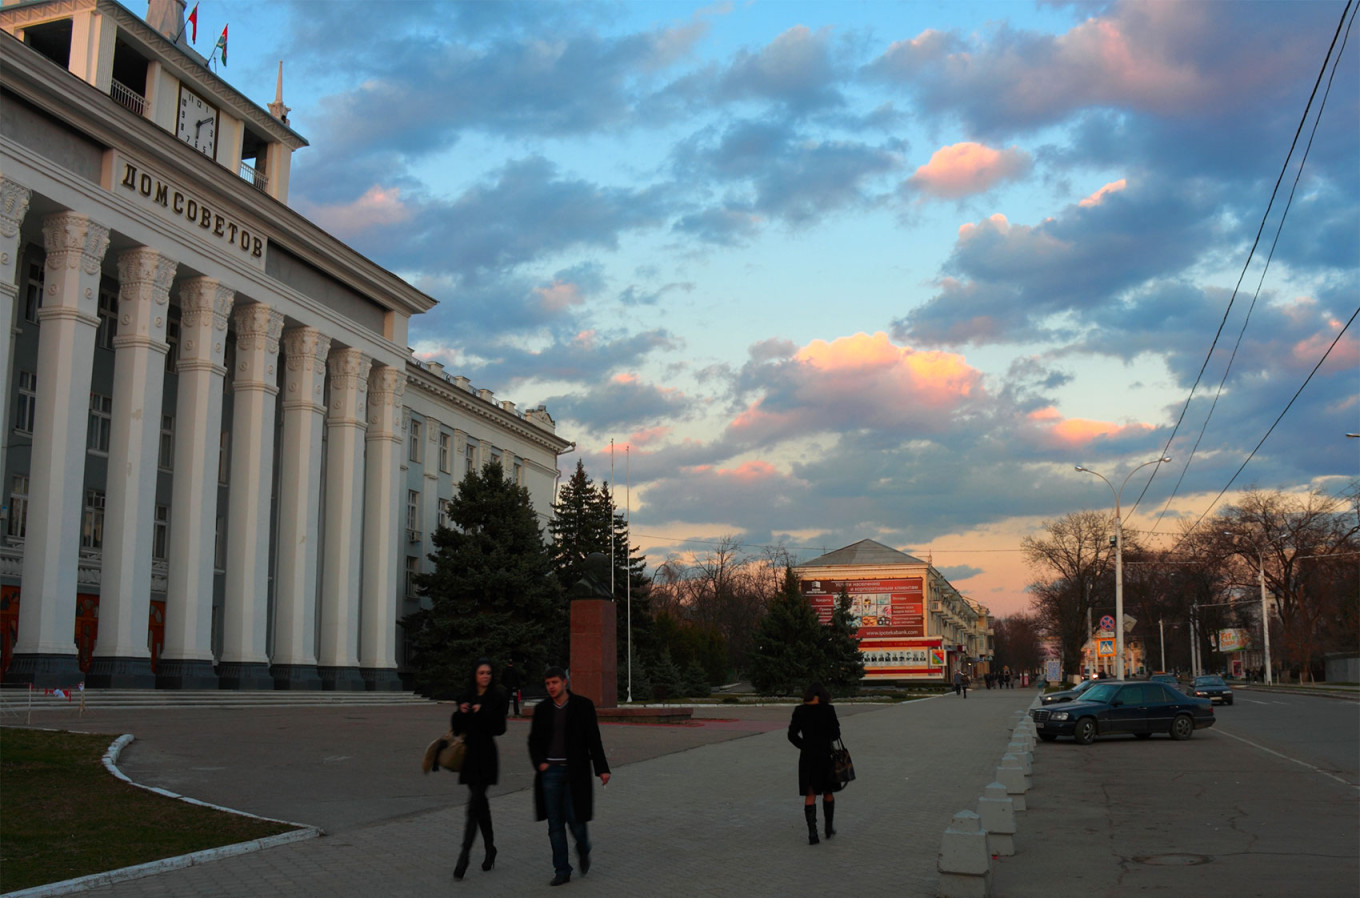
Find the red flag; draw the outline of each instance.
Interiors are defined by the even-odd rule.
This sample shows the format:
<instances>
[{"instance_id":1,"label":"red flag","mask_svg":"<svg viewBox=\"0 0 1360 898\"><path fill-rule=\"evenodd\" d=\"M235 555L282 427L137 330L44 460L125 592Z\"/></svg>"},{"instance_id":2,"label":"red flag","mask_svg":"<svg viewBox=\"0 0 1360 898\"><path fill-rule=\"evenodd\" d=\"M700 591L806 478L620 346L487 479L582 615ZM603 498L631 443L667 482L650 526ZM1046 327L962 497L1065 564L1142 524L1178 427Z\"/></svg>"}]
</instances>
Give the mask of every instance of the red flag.
<instances>
[{"instance_id":1,"label":"red flag","mask_svg":"<svg viewBox=\"0 0 1360 898\"><path fill-rule=\"evenodd\" d=\"M221 49L221 59L224 66L227 64L227 52L228 26L224 25L223 31L215 47Z\"/></svg>"},{"instance_id":2,"label":"red flag","mask_svg":"<svg viewBox=\"0 0 1360 898\"><path fill-rule=\"evenodd\" d=\"M198 20L198 5L197 3L188 17L187 21L191 28L191 41L196 43L196 36Z\"/></svg>"}]
</instances>

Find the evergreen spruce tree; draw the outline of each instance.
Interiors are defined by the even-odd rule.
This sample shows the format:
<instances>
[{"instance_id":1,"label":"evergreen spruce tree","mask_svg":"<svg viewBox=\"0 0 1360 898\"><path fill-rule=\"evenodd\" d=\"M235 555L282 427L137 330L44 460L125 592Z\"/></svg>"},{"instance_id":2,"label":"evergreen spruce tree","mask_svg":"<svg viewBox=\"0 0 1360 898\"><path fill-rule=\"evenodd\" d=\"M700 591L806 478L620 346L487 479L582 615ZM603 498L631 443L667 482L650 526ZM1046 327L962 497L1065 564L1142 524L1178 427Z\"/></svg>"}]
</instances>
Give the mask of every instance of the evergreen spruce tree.
<instances>
[{"instance_id":1,"label":"evergreen spruce tree","mask_svg":"<svg viewBox=\"0 0 1360 898\"><path fill-rule=\"evenodd\" d=\"M856 636L857 624L851 613L851 597L843 585L837 600L830 624L825 629L826 672L823 676L823 683L833 695L847 696L857 694L864 674L864 667Z\"/></svg>"},{"instance_id":2,"label":"evergreen spruce tree","mask_svg":"<svg viewBox=\"0 0 1360 898\"><path fill-rule=\"evenodd\" d=\"M613 592L616 603L616 638L620 697L626 697L629 635L629 609L631 593L631 627L634 658L642 664L654 664L657 660L648 593L649 581L645 573L645 558L631 545L628 525L623 514L613 509L608 482L596 486L586 473L583 463L579 459L576 469L559 491L554 517L548 526L553 538L553 564L560 584L568 590L583 577L585 557L594 552L610 556L612 538L614 563Z\"/></svg>"},{"instance_id":3,"label":"evergreen spruce tree","mask_svg":"<svg viewBox=\"0 0 1360 898\"><path fill-rule=\"evenodd\" d=\"M512 656L528 670L561 661L554 652L567 628L565 602L527 489L507 481L499 462L491 462L480 471L467 473L448 509L453 528L440 527L432 536L434 571L415 576L416 585L432 606L401 620L411 635L411 661L417 691L435 698L450 698L468 683L474 661L487 656L499 665Z\"/></svg>"},{"instance_id":4,"label":"evergreen spruce tree","mask_svg":"<svg viewBox=\"0 0 1360 898\"><path fill-rule=\"evenodd\" d=\"M789 695L801 694L809 682L820 677L825 669L825 633L812 606L802 594L792 568L787 566L782 588L758 626L754 638L755 647L751 655L751 681L759 693L770 695L774 694Z\"/></svg>"}]
</instances>

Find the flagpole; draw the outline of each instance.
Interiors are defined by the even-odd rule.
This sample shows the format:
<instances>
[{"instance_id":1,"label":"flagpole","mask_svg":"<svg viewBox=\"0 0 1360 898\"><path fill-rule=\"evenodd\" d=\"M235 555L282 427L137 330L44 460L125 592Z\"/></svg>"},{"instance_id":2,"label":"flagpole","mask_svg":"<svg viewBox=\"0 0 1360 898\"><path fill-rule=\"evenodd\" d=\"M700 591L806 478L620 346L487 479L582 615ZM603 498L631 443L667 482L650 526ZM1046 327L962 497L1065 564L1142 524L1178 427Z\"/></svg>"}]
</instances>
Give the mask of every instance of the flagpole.
<instances>
[{"instance_id":1,"label":"flagpole","mask_svg":"<svg viewBox=\"0 0 1360 898\"><path fill-rule=\"evenodd\" d=\"M630 445L625 444L626 495L625 516L625 529L628 534L628 544L626 548L626 555L628 567L626 574L627 628L628 670L628 701L631 705L633 700L632 689L632 666L633 654L632 650L631 611L631 533L629 528L631 504Z\"/></svg>"},{"instance_id":2,"label":"flagpole","mask_svg":"<svg viewBox=\"0 0 1360 898\"><path fill-rule=\"evenodd\" d=\"M615 544L613 528L614 508L613 502L615 472L614 465L614 439L611 437L610 450L610 459L611 463L610 472L609 507L609 526L610 556L611 565L610 572L610 586L611 600L613 600L615 592Z\"/></svg>"}]
</instances>

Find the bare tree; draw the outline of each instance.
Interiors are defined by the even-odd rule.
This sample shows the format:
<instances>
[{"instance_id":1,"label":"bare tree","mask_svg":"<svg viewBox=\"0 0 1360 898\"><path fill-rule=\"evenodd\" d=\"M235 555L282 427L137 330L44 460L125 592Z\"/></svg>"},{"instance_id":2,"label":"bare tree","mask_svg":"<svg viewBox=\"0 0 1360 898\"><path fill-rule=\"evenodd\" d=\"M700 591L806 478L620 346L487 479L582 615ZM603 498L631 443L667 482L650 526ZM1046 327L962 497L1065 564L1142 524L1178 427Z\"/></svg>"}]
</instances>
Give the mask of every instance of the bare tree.
<instances>
[{"instance_id":1,"label":"bare tree","mask_svg":"<svg viewBox=\"0 0 1360 898\"><path fill-rule=\"evenodd\" d=\"M1015 614L996 621L994 628L994 642L995 660L991 669L998 670L1008 665L1014 674L1023 671L1037 671L1041 666L1040 626L1036 615Z\"/></svg>"},{"instance_id":2,"label":"bare tree","mask_svg":"<svg viewBox=\"0 0 1360 898\"><path fill-rule=\"evenodd\" d=\"M1301 679L1310 678L1322 652L1332 645L1335 626L1356 618L1355 564L1360 545L1360 517L1357 513L1357 496L1354 490L1343 501L1315 490L1301 497L1252 489L1237 505L1227 508L1216 519L1213 529L1226 534L1226 548L1236 556L1235 581L1240 584L1253 582L1263 567L1267 590L1273 594L1280 621L1284 659L1298 671Z\"/></svg>"},{"instance_id":3,"label":"bare tree","mask_svg":"<svg viewBox=\"0 0 1360 898\"><path fill-rule=\"evenodd\" d=\"M1024 538L1022 548L1027 563L1040 576L1028 587L1033 595L1032 605L1040 630L1060 642L1064 670L1070 672L1079 670L1082 644L1087 640L1087 611L1097 599L1104 595L1106 574L1113 569L1114 548L1108 539L1113 532L1112 515L1086 509L1043 524L1044 536Z\"/></svg>"}]
</instances>

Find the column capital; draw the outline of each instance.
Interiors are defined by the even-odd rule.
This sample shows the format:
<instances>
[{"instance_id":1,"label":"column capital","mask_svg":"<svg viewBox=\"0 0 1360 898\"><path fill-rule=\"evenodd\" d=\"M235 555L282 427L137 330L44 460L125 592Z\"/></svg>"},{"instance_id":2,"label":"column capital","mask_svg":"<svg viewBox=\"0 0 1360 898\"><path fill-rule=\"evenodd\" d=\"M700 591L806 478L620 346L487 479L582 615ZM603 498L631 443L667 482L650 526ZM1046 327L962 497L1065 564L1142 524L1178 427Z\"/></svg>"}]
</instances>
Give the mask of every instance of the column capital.
<instances>
[{"instance_id":1,"label":"column capital","mask_svg":"<svg viewBox=\"0 0 1360 898\"><path fill-rule=\"evenodd\" d=\"M293 327L282 335L285 358L286 378L284 405L285 410L295 405L312 409L318 413L324 411L324 381L325 363L331 340L313 327Z\"/></svg>"},{"instance_id":2,"label":"column capital","mask_svg":"<svg viewBox=\"0 0 1360 898\"><path fill-rule=\"evenodd\" d=\"M9 178L0 176L0 237L11 238L18 236L19 227L28 211L32 190Z\"/></svg>"},{"instance_id":3,"label":"column capital","mask_svg":"<svg viewBox=\"0 0 1360 898\"><path fill-rule=\"evenodd\" d=\"M183 282L179 292L181 311L180 351L178 365L181 372L204 366L224 375L225 343L230 315L236 293L216 279L207 277L196 277Z\"/></svg>"},{"instance_id":4,"label":"column capital","mask_svg":"<svg viewBox=\"0 0 1360 898\"><path fill-rule=\"evenodd\" d=\"M388 439L398 443L402 440L402 403L406 382L405 371L393 366L379 365L374 367L369 380L369 421L368 439Z\"/></svg>"},{"instance_id":5,"label":"column capital","mask_svg":"<svg viewBox=\"0 0 1360 898\"><path fill-rule=\"evenodd\" d=\"M355 348L341 348L331 352L327 362L331 390L328 420L332 425L345 424L362 428L366 427L368 376L372 361L363 351Z\"/></svg>"},{"instance_id":6,"label":"column capital","mask_svg":"<svg viewBox=\"0 0 1360 898\"><path fill-rule=\"evenodd\" d=\"M252 303L236 307L233 316L237 331L238 349L249 352L262 349L271 354L277 354L284 321L284 317L280 312L260 303Z\"/></svg>"},{"instance_id":7,"label":"column capital","mask_svg":"<svg viewBox=\"0 0 1360 898\"><path fill-rule=\"evenodd\" d=\"M114 346L148 345L163 352L166 348L165 337L170 287L179 264L153 248L142 246L120 253L117 261L120 283L118 313L118 333L114 340Z\"/></svg>"},{"instance_id":8,"label":"column capital","mask_svg":"<svg viewBox=\"0 0 1360 898\"><path fill-rule=\"evenodd\" d=\"M44 244L48 254L47 265L48 269L79 268L85 275L98 275L109 244L109 229L86 216L78 213L68 211L49 215L43 221Z\"/></svg>"}]
</instances>

